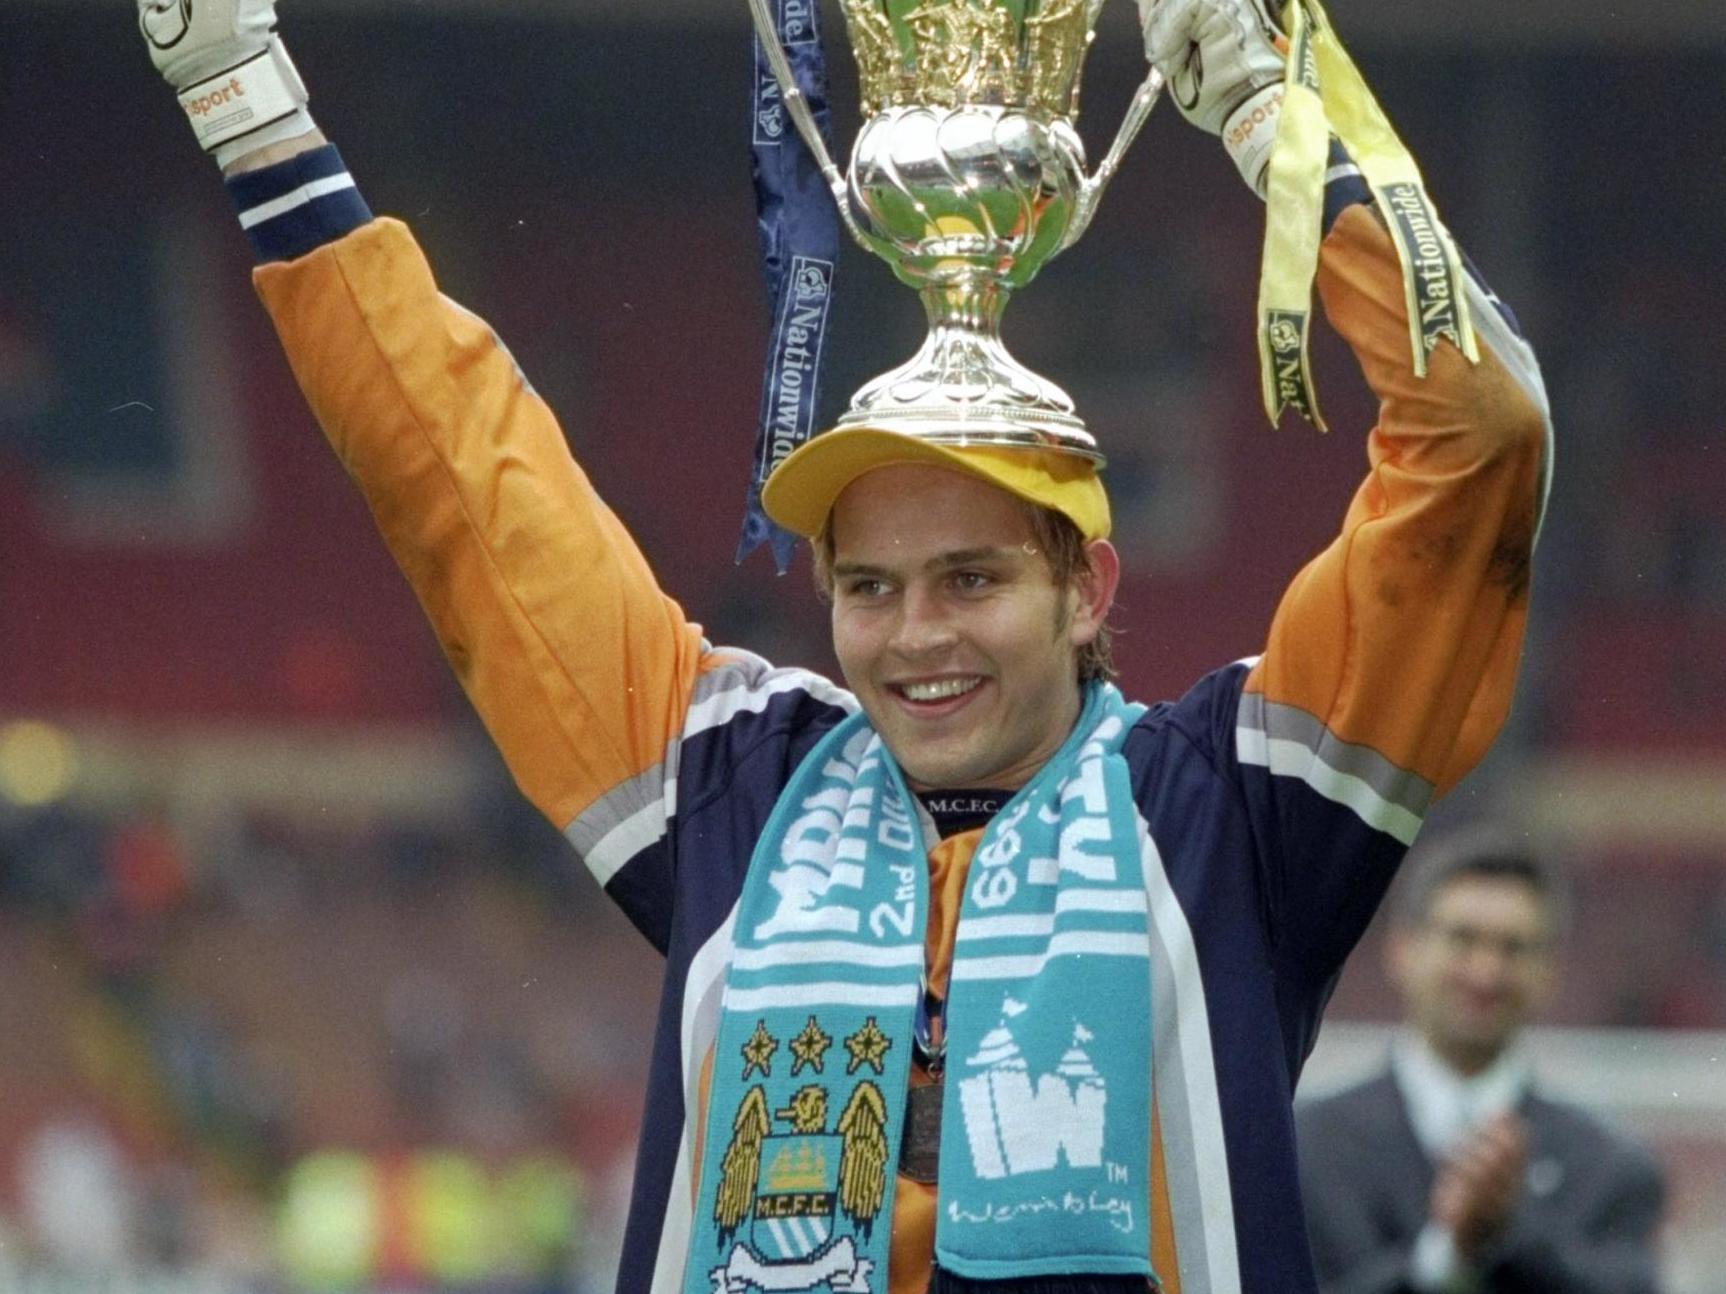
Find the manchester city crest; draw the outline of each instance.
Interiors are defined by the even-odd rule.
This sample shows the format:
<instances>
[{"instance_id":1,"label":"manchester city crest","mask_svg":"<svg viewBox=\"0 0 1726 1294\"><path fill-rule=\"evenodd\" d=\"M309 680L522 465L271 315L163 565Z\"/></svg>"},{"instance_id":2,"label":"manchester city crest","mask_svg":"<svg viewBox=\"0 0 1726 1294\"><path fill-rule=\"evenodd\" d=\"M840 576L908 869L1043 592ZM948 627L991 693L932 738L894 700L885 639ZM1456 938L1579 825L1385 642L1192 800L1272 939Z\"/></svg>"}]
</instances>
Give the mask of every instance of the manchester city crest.
<instances>
[{"instance_id":1,"label":"manchester city crest","mask_svg":"<svg viewBox=\"0 0 1726 1294\"><path fill-rule=\"evenodd\" d=\"M875 1264L859 1254L860 1242L867 1243L886 1199L889 1165L886 1101L879 1086L869 1077L835 1083L808 1081L804 1071L824 1072L823 1052L831 1041L811 1015L804 1030L791 1044L792 1066L777 1083L772 1077L771 1053L778 1045L762 1024L744 1049L745 1077L756 1071L763 1080L748 1088L731 1118L731 1135L723 1155L712 1213L725 1263L710 1270L715 1294L831 1289L839 1294L877 1294L869 1279ZM872 1019L845 1043L853 1058L847 1072L879 1070L879 1052L890 1044ZM778 1102L770 1098L769 1087L780 1089Z\"/></svg>"}]
</instances>

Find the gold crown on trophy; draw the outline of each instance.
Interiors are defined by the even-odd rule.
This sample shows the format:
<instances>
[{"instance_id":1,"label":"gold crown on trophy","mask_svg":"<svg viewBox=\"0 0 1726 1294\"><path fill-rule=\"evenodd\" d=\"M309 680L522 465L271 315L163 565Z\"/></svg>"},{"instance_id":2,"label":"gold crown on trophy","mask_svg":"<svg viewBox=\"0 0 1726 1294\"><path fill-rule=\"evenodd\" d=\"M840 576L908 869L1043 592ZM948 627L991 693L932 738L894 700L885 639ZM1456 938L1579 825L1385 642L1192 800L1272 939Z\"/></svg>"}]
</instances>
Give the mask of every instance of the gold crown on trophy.
<instances>
[{"instance_id":1,"label":"gold crown on trophy","mask_svg":"<svg viewBox=\"0 0 1726 1294\"><path fill-rule=\"evenodd\" d=\"M1018 105L1056 116L1072 117L1077 114L1080 74L1097 6L1092 0L1054 0L1026 15L1024 0L926 0L894 19L889 11L904 9L892 0L841 0L859 73L863 114L868 116L888 107L919 105L947 108L964 104Z\"/></svg>"}]
</instances>

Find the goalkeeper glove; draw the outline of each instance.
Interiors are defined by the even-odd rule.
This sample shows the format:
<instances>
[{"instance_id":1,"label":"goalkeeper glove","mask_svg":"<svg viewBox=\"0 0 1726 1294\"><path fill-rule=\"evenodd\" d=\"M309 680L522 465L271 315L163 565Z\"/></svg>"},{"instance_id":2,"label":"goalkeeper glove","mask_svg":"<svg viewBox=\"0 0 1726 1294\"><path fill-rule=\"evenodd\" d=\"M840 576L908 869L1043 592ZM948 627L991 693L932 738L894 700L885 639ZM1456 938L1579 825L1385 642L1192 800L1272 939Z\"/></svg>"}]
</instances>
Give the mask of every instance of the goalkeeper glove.
<instances>
[{"instance_id":1,"label":"goalkeeper glove","mask_svg":"<svg viewBox=\"0 0 1726 1294\"><path fill-rule=\"evenodd\" d=\"M315 126L306 108L307 93L275 30L275 0L138 0L139 24L156 68L176 91L201 146L223 167L257 149L309 133Z\"/></svg>"},{"instance_id":2,"label":"goalkeeper glove","mask_svg":"<svg viewBox=\"0 0 1726 1294\"><path fill-rule=\"evenodd\" d=\"M1262 196L1282 102L1287 42L1266 0L1138 0L1147 57L1164 75L1179 112L1201 129L1220 136L1246 183Z\"/></svg>"}]
</instances>

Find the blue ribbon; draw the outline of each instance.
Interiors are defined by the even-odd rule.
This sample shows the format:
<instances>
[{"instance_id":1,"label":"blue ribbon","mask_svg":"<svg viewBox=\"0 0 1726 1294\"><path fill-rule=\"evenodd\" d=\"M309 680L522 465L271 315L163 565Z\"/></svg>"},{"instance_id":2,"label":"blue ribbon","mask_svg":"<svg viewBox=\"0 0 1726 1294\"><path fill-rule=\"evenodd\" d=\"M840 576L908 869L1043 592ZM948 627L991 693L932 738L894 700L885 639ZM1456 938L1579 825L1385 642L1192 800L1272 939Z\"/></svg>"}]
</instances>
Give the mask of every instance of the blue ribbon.
<instances>
[{"instance_id":1,"label":"blue ribbon","mask_svg":"<svg viewBox=\"0 0 1726 1294\"><path fill-rule=\"evenodd\" d=\"M769 542L780 574L789 567L797 538L771 522L762 510L759 492L774 467L814 433L821 363L839 241L839 224L831 193L817 163L796 132L758 37L754 43L755 82L752 107L752 168L756 194L760 247L773 324L745 515L736 560L740 563L752 549ZM777 35L830 150L833 146L816 0L775 0Z\"/></svg>"}]
</instances>

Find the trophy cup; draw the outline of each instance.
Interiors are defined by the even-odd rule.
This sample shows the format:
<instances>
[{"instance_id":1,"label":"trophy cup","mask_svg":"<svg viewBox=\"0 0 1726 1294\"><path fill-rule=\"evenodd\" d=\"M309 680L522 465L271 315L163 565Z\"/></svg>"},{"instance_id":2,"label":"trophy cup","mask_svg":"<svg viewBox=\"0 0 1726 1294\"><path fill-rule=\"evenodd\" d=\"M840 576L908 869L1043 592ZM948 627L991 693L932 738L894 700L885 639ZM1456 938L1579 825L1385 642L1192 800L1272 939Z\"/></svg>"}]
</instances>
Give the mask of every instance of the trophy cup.
<instances>
[{"instance_id":1,"label":"trophy cup","mask_svg":"<svg viewBox=\"0 0 1726 1294\"><path fill-rule=\"evenodd\" d=\"M837 426L879 428L949 445L988 445L1060 450L1102 463L1102 457L1065 391L1013 360L1000 338L1000 320L1008 297L1086 231L1102 193L1161 92L1162 76L1153 69L1135 95L1113 145L1095 174L1086 175L1084 148L1075 127L1083 62L1103 0L840 0L859 72L864 122L853 146L848 177L834 165L777 37L770 0L750 0L753 19L788 112L828 181L846 228L860 245L886 260L899 278L919 291L930 323L927 338L912 360L860 388Z\"/></svg>"}]
</instances>

